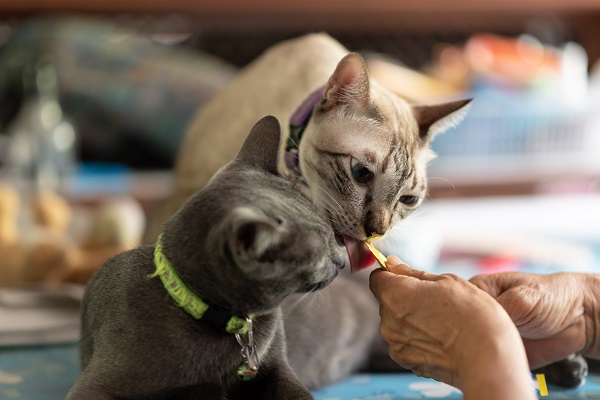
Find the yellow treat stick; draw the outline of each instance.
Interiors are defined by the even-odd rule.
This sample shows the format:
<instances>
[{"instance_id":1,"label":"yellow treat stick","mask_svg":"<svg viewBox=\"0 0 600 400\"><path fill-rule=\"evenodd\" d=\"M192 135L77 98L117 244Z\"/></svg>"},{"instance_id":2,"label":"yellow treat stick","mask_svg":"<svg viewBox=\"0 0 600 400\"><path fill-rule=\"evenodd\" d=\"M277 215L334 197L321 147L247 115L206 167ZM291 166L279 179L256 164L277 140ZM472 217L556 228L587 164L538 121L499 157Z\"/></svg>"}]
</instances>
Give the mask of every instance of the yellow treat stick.
<instances>
[{"instance_id":1,"label":"yellow treat stick","mask_svg":"<svg viewBox=\"0 0 600 400\"><path fill-rule=\"evenodd\" d=\"M364 241L364 243L371 252L373 254L380 265L381 269L382 269L387 271L386 262L387 258L368 241Z\"/></svg>"},{"instance_id":2,"label":"yellow treat stick","mask_svg":"<svg viewBox=\"0 0 600 400\"><path fill-rule=\"evenodd\" d=\"M536 377L538 384L540 395L543 397L548 396L548 391L544 374L536 374Z\"/></svg>"}]
</instances>

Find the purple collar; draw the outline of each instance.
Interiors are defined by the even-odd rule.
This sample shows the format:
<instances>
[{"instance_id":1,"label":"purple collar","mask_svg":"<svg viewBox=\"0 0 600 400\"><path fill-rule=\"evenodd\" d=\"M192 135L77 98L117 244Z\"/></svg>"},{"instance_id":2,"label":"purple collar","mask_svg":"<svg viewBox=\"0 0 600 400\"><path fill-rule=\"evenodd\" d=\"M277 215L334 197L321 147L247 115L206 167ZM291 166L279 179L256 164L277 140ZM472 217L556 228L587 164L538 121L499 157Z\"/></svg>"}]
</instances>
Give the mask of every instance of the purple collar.
<instances>
[{"instance_id":1,"label":"purple collar","mask_svg":"<svg viewBox=\"0 0 600 400\"><path fill-rule=\"evenodd\" d=\"M323 91L326 86L321 86L311 93L302 103L290 117L289 126L289 135L287 141L285 152L285 163L288 169L301 177L301 172L299 164L299 145L304 131L310 120L313 111L318 102L323 98Z\"/></svg>"}]
</instances>

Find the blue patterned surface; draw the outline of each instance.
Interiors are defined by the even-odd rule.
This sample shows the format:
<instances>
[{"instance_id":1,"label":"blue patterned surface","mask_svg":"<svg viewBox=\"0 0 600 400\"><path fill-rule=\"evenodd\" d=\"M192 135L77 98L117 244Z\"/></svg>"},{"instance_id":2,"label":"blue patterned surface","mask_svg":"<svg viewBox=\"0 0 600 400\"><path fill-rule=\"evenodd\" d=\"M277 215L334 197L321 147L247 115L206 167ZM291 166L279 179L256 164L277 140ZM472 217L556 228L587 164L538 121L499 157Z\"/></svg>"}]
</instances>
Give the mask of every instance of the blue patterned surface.
<instances>
[{"instance_id":1,"label":"blue patterned surface","mask_svg":"<svg viewBox=\"0 0 600 400\"><path fill-rule=\"evenodd\" d=\"M313 393L316 400L388 400L411 399L444 399L449 400L462 399L462 393L451 386L432 380L418 377L409 373L402 374L359 374L337 384L324 388ZM550 386L548 390L550 395L539 398L548 400L569 399L600 399L600 375L589 376L583 387L573 390L566 390Z\"/></svg>"},{"instance_id":2,"label":"blue patterned surface","mask_svg":"<svg viewBox=\"0 0 600 400\"><path fill-rule=\"evenodd\" d=\"M68 391L79 375L79 360L77 345L71 344L44 346L34 346L10 348L0 348L0 400L14 399L33 400L55 400L64 399Z\"/></svg>"},{"instance_id":3,"label":"blue patterned surface","mask_svg":"<svg viewBox=\"0 0 600 400\"><path fill-rule=\"evenodd\" d=\"M50 346L7 348L0 349L0 400L20 399L25 400L52 400L63 399L79 373L79 364L77 346L72 344ZM461 392L447 385L431 380L417 377L409 373L401 374L357 374L344 381L314 392L315 400L387 400L410 399L462 399ZM549 386L549 396L540 398L550 400L591 398L600 400L600 375L591 375L584 386L576 390L563 390Z\"/></svg>"}]
</instances>

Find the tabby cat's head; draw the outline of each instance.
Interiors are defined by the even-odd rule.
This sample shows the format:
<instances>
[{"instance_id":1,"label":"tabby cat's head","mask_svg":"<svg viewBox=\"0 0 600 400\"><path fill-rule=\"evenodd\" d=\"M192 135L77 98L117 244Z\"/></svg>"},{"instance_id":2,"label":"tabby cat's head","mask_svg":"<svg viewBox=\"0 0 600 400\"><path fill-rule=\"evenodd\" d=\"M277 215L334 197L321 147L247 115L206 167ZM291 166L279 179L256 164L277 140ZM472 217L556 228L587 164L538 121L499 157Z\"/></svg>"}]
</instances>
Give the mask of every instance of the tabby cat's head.
<instances>
[{"instance_id":1,"label":"tabby cat's head","mask_svg":"<svg viewBox=\"0 0 600 400\"><path fill-rule=\"evenodd\" d=\"M163 231L163 252L189 287L207 300L241 314L258 313L271 309L290 293L314 290L325 286L331 282L345 261L329 224L320 217L314 204L291 182L281 176L277 170L280 127L275 117L265 117L255 125L236 159L219 171L207 186L190 198L166 224Z\"/></svg>"},{"instance_id":2,"label":"tabby cat's head","mask_svg":"<svg viewBox=\"0 0 600 400\"><path fill-rule=\"evenodd\" d=\"M325 87L322 98L313 111L313 121L307 127L300 145L300 166L303 176L307 180L313 199L331 221L338 235L360 240L373 235L383 235L396 223L412 213L425 197L427 190L426 165L434 157L429 145L434 135L459 122L465 112L470 100L446 103L433 106L413 106L369 79L366 63L359 54L351 53L342 59Z\"/></svg>"}]
</instances>

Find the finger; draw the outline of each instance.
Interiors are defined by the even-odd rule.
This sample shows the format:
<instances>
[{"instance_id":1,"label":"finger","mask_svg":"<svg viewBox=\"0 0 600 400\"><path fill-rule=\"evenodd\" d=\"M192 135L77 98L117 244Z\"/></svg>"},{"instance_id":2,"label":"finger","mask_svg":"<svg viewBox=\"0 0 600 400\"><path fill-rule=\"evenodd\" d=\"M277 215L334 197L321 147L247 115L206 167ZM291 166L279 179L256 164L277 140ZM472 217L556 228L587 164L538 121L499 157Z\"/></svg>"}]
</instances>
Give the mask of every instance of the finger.
<instances>
[{"instance_id":1,"label":"finger","mask_svg":"<svg viewBox=\"0 0 600 400\"><path fill-rule=\"evenodd\" d=\"M394 255L390 255L387 257L386 264L388 267L393 266L391 267L395 266L404 265L408 267L408 265L403 262L400 258Z\"/></svg>"},{"instance_id":2,"label":"finger","mask_svg":"<svg viewBox=\"0 0 600 400\"><path fill-rule=\"evenodd\" d=\"M418 270L412 268L402 261L395 255L392 255L387 258L386 265L388 267L388 271L393 273L397 275L403 275L415 278L422 280L434 280L438 277L436 275L428 273L424 271Z\"/></svg>"},{"instance_id":3,"label":"finger","mask_svg":"<svg viewBox=\"0 0 600 400\"><path fill-rule=\"evenodd\" d=\"M504 292L523 281L522 273L507 272L509 273L503 273L487 275L478 275L470 279L469 281L495 298L499 296Z\"/></svg>"}]
</instances>

